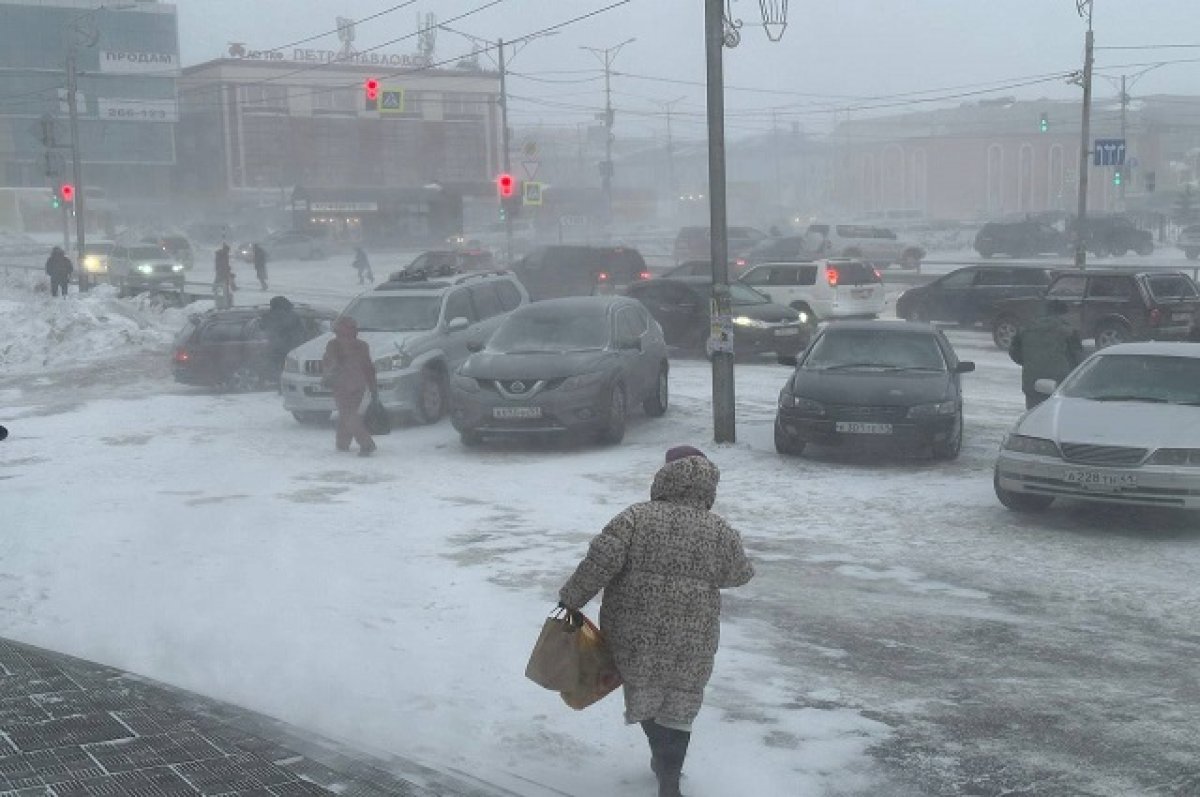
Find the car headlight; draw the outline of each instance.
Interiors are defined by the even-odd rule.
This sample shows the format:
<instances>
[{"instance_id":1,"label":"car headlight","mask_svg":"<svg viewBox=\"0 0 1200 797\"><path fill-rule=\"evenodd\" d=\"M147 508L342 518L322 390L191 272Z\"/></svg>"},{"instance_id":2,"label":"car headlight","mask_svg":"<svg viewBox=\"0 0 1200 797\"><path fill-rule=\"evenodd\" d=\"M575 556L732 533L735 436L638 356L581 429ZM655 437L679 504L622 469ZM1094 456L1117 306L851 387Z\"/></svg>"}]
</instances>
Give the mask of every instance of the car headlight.
<instances>
[{"instance_id":1,"label":"car headlight","mask_svg":"<svg viewBox=\"0 0 1200 797\"><path fill-rule=\"evenodd\" d=\"M1015 452L1057 458L1061 458L1058 447L1053 441L1048 439L1016 434L1008 434L1002 445L1002 449Z\"/></svg>"},{"instance_id":2,"label":"car headlight","mask_svg":"<svg viewBox=\"0 0 1200 797\"><path fill-rule=\"evenodd\" d=\"M300 364L298 359L290 355L285 358L284 367L284 372L293 373L300 373Z\"/></svg>"},{"instance_id":3,"label":"car headlight","mask_svg":"<svg viewBox=\"0 0 1200 797\"><path fill-rule=\"evenodd\" d=\"M105 267L98 256L91 255L93 256L86 256L83 261L84 269L90 272L99 272L106 271Z\"/></svg>"},{"instance_id":4,"label":"car headlight","mask_svg":"<svg viewBox=\"0 0 1200 797\"><path fill-rule=\"evenodd\" d=\"M152 274L154 271L154 266L147 264L137 265L137 272L144 274Z\"/></svg>"},{"instance_id":5,"label":"car headlight","mask_svg":"<svg viewBox=\"0 0 1200 797\"><path fill-rule=\"evenodd\" d=\"M779 401L779 407L784 408L794 409L806 414L820 416L824 416L826 412L824 405L819 402L806 398L794 395L785 390L781 393Z\"/></svg>"},{"instance_id":6,"label":"car headlight","mask_svg":"<svg viewBox=\"0 0 1200 797\"><path fill-rule=\"evenodd\" d=\"M608 376L607 371L597 371L572 376L565 379L560 386L560 390L576 390L583 389L595 386L603 382Z\"/></svg>"},{"instance_id":7,"label":"car headlight","mask_svg":"<svg viewBox=\"0 0 1200 797\"><path fill-rule=\"evenodd\" d=\"M803 324L809 323L810 318L809 313L805 311L798 311L798 321Z\"/></svg>"},{"instance_id":8,"label":"car headlight","mask_svg":"<svg viewBox=\"0 0 1200 797\"><path fill-rule=\"evenodd\" d=\"M176 264L172 265L172 272L178 273L184 271L185 267L181 264Z\"/></svg>"},{"instance_id":9,"label":"car headlight","mask_svg":"<svg viewBox=\"0 0 1200 797\"><path fill-rule=\"evenodd\" d=\"M908 417L915 418L945 416L956 415L958 408L957 402L953 400L945 402L915 405L909 409Z\"/></svg>"},{"instance_id":10,"label":"car headlight","mask_svg":"<svg viewBox=\"0 0 1200 797\"><path fill-rule=\"evenodd\" d=\"M745 316L738 316L733 318L733 324L740 326L754 328L766 328L769 324L761 320L752 318Z\"/></svg>"},{"instance_id":11,"label":"car headlight","mask_svg":"<svg viewBox=\"0 0 1200 797\"><path fill-rule=\"evenodd\" d=\"M480 392L479 382L476 379L459 374L455 374L453 378L453 384L456 388L466 392Z\"/></svg>"},{"instance_id":12,"label":"car headlight","mask_svg":"<svg viewBox=\"0 0 1200 797\"><path fill-rule=\"evenodd\" d=\"M377 371L393 371L406 369L412 364L412 357L403 351L397 354L374 360L374 365Z\"/></svg>"},{"instance_id":13,"label":"car headlight","mask_svg":"<svg viewBox=\"0 0 1200 797\"><path fill-rule=\"evenodd\" d=\"M1153 456L1149 459L1147 464L1155 465L1172 466L1200 467L1200 449L1166 448L1157 450Z\"/></svg>"}]
</instances>

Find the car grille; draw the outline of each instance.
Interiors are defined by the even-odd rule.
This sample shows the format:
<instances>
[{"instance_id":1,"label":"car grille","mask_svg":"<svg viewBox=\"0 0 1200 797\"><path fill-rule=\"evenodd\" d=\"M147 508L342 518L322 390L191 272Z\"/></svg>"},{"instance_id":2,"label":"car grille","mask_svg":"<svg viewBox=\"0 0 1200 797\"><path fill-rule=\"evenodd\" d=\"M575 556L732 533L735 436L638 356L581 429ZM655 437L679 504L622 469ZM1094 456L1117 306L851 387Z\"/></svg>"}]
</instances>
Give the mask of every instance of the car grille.
<instances>
[{"instance_id":1,"label":"car grille","mask_svg":"<svg viewBox=\"0 0 1200 797\"><path fill-rule=\"evenodd\" d=\"M906 418L909 408L902 406L870 406L848 405L827 405L826 409L828 417L833 420L896 420Z\"/></svg>"},{"instance_id":2,"label":"car grille","mask_svg":"<svg viewBox=\"0 0 1200 797\"><path fill-rule=\"evenodd\" d=\"M1141 448L1070 443L1061 443L1061 449L1064 457L1068 462L1101 466L1130 466L1141 465L1148 453L1147 449Z\"/></svg>"},{"instance_id":3,"label":"car grille","mask_svg":"<svg viewBox=\"0 0 1200 797\"><path fill-rule=\"evenodd\" d=\"M168 274L173 273L173 266L170 264L155 264L154 269L155 273L160 274Z\"/></svg>"},{"instance_id":4,"label":"car grille","mask_svg":"<svg viewBox=\"0 0 1200 797\"><path fill-rule=\"evenodd\" d=\"M311 376L320 376L323 372L323 364L322 360L306 360L304 363L304 373Z\"/></svg>"}]
</instances>

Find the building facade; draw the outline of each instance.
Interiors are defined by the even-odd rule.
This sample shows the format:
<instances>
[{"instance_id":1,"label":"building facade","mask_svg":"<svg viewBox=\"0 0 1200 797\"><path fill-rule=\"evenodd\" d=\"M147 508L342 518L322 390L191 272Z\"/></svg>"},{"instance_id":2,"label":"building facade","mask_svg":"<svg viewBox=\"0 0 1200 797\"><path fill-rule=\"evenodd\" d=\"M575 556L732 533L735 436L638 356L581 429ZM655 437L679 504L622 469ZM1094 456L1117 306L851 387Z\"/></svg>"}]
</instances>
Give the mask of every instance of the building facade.
<instances>
[{"instance_id":1,"label":"building facade","mask_svg":"<svg viewBox=\"0 0 1200 797\"><path fill-rule=\"evenodd\" d=\"M73 56L77 66L78 135L85 185L115 197L164 197L170 192L175 167L176 85L179 68L178 30L175 6L153 0L128 0L103 7L93 0L0 0L0 183L12 187L46 187L71 178L71 157L67 102L67 61Z\"/></svg>"}]
</instances>

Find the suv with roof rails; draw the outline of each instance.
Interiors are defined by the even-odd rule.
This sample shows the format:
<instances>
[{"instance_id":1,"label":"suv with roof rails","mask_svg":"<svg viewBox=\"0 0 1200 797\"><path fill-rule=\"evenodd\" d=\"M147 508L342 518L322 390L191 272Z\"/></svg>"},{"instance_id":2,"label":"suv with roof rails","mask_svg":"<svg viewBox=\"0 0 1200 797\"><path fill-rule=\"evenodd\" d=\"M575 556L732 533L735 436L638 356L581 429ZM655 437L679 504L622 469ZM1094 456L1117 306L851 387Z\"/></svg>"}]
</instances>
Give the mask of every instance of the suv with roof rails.
<instances>
[{"instance_id":1,"label":"suv with roof rails","mask_svg":"<svg viewBox=\"0 0 1200 797\"><path fill-rule=\"evenodd\" d=\"M822 236L825 240L819 245L823 256L856 259L881 268L896 264L906 269L918 269L926 253L923 248L913 243L902 240L890 229L861 224L839 224L818 223L809 225L806 232L811 236Z\"/></svg>"},{"instance_id":2,"label":"suv with roof rails","mask_svg":"<svg viewBox=\"0 0 1200 797\"><path fill-rule=\"evenodd\" d=\"M356 320L360 338L368 344L376 368L381 402L390 413L414 416L421 423L435 423L447 410L449 377L469 356L469 346L483 343L510 312L530 301L527 291L513 274L504 270L463 274L451 274L432 279L415 274L402 281L389 282L354 299L340 315ZM323 354L332 335L326 333L288 353L282 380L283 405L301 423L327 423L334 410L332 391L321 383Z\"/></svg>"}]
</instances>

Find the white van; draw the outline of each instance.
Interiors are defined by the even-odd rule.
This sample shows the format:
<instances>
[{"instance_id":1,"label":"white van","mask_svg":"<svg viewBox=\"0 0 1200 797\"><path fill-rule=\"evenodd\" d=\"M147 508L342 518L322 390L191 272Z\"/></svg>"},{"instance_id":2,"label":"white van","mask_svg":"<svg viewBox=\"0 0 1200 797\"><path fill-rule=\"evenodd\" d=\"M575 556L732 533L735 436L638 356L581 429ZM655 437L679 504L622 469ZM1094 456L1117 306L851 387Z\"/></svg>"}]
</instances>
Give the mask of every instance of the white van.
<instances>
[{"instance_id":1,"label":"white van","mask_svg":"<svg viewBox=\"0 0 1200 797\"><path fill-rule=\"evenodd\" d=\"M880 271L862 261L846 259L825 259L804 263L764 263L748 269L739 281L769 296L774 302L813 315L816 321L845 318L875 318L883 311L885 304L885 289Z\"/></svg>"}]
</instances>

